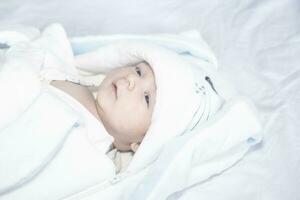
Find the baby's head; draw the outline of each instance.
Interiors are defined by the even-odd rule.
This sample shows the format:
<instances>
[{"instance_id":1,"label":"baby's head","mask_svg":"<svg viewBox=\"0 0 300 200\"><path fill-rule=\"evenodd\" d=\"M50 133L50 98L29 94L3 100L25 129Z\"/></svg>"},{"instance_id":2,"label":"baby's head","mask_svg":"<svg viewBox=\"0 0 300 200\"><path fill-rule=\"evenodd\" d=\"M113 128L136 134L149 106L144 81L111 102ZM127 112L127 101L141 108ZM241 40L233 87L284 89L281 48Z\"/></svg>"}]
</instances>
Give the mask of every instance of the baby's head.
<instances>
[{"instance_id":1,"label":"baby's head","mask_svg":"<svg viewBox=\"0 0 300 200\"><path fill-rule=\"evenodd\" d=\"M193 129L203 122L208 120L220 107L223 101L217 93L218 89L214 83L214 78L205 71L201 66L212 66L211 54L206 52L206 47L202 50L209 55L203 54L201 58L202 61L193 62L186 57L175 52L159 46L147 43L131 42L122 42L114 44L108 45L98 50L95 55L98 57L99 64L104 72L108 73L105 79L102 83L99 89L97 99L97 108L104 126L110 135L114 137L114 143L115 147L121 150L132 150L136 151L135 155L130 165L131 170L139 169L157 157L162 148L172 139ZM115 95L115 85L117 88L117 95ZM131 67L120 67L122 66L133 66Z\"/></svg>"},{"instance_id":2,"label":"baby's head","mask_svg":"<svg viewBox=\"0 0 300 200\"><path fill-rule=\"evenodd\" d=\"M142 62L133 66L117 68L109 72L99 87L96 101L97 109L104 126L110 135L114 137L114 146L120 150L131 150L136 151L139 145L142 141L150 125L156 97L156 87L154 74L150 66L146 62Z\"/></svg>"}]
</instances>

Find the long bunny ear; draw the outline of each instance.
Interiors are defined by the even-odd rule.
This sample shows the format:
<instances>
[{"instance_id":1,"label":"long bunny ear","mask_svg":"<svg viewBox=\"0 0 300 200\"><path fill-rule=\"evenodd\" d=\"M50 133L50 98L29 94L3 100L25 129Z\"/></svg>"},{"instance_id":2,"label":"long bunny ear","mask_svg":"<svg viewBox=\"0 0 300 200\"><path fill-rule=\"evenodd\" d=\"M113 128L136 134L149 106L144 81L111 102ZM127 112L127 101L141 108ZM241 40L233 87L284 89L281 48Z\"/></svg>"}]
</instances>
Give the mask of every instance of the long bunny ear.
<instances>
[{"instance_id":1,"label":"long bunny ear","mask_svg":"<svg viewBox=\"0 0 300 200\"><path fill-rule=\"evenodd\" d=\"M100 48L95 51L75 56L75 64L78 69L89 72L96 73L105 73L110 70L114 68L131 65L135 64L144 60L142 54L143 56L142 48L143 50L143 45L139 44L137 49L136 46L126 42L117 42L119 43L114 43Z\"/></svg>"}]
</instances>

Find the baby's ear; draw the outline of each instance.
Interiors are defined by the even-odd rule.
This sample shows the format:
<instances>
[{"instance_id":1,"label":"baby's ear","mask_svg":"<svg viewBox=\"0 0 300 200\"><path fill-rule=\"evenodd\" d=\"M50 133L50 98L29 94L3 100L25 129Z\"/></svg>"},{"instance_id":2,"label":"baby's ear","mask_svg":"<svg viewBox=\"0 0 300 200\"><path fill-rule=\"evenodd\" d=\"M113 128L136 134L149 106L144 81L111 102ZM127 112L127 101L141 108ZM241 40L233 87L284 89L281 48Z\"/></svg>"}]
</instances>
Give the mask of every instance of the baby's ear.
<instances>
[{"instance_id":1,"label":"baby's ear","mask_svg":"<svg viewBox=\"0 0 300 200\"><path fill-rule=\"evenodd\" d=\"M140 144L138 143L131 143L130 147L133 152L136 152L138 149Z\"/></svg>"}]
</instances>

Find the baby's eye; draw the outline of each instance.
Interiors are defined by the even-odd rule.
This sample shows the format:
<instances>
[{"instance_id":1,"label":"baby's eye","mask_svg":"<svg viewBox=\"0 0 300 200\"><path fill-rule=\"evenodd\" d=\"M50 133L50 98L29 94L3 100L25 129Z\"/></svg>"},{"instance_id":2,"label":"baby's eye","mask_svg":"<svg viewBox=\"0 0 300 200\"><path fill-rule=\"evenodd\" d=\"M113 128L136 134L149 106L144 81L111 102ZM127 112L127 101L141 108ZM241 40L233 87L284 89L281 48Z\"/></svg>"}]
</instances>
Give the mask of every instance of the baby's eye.
<instances>
[{"instance_id":1,"label":"baby's eye","mask_svg":"<svg viewBox=\"0 0 300 200\"><path fill-rule=\"evenodd\" d=\"M147 104L148 108L149 106L150 97L146 92L145 96L145 100Z\"/></svg>"},{"instance_id":2,"label":"baby's eye","mask_svg":"<svg viewBox=\"0 0 300 200\"><path fill-rule=\"evenodd\" d=\"M139 67L135 67L135 70L138 75L141 76L141 71Z\"/></svg>"}]
</instances>

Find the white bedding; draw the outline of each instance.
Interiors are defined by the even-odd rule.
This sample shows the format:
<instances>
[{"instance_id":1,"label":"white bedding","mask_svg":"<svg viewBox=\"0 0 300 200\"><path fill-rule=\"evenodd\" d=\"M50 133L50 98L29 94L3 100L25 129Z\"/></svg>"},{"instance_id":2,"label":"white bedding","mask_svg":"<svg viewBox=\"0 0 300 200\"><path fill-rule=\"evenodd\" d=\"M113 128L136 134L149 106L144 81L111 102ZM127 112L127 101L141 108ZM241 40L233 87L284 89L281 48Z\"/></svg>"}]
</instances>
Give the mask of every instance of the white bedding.
<instances>
[{"instance_id":1,"label":"white bedding","mask_svg":"<svg viewBox=\"0 0 300 200\"><path fill-rule=\"evenodd\" d=\"M54 0L48 2L35 0L19 1L1 0L0 5L0 24L23 23L34 26L43 27L54 21L59 21L64 25L70 36L81 36L89 34L134 33L171 32L198 29L216 53L220 68L242 93L250 96L254 99L264 125L264 142L255 153L249 155L230 170L200 185L195 185L168 198L171 199L190 199L195 196L199 199L255 199L272 200L287 199L296 200L300 199L300 193L298 189L300 185L300 159L299 155L300 147L300 138L298 128L300 116L299 112L300 106L300 75L299 71L300 57L300 28L299 24L300 14L299 10L300 4L299 0L259 0L247 1L234 0L222 1L218 0L204 1L193 0L133 1L92 1L77 0L76 2L69 0L64 1Z\"/></svg>"},{"instance_id":2,"label":"white bedding","mask_svg":"<svg viewBox=\"0 0 300 200\"><path fill-rule=\"evenodd\" d=\"M111 144L113 139L98 122L82 105L62 91L49 85L50 77L59 79L67 71L72 71L68 63L74 60L70 45L62 27L54 24L45 29L37 39L20 42L10 45L15 42L11 37L4 41L3 31L0 31L1 42L7 42L11 47L4 52L0 64L0 90L2 94L0 101L0 109L1 113L0 126L0 199L59 199L69 195L100 182L112 179L115 175L115 168L113 163L105 154ZM24 39L19 37L23 32L16 34L10 32L10 36L16 36L17 42ZM66 73L65 77L71 76L70 72Z\"/></svg>"}]
</instances>

